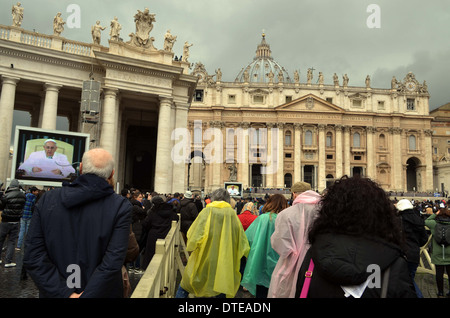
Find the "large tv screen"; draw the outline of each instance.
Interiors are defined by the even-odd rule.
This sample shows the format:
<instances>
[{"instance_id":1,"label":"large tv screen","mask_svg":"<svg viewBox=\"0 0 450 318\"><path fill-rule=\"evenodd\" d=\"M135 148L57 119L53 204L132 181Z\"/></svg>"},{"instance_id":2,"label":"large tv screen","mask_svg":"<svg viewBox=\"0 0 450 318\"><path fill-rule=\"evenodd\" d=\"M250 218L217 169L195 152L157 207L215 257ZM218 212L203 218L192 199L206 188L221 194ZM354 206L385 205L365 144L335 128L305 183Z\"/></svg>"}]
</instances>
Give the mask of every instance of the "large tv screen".
<instances>
[{"instance_id":1,"label":"large tv screen","mask_svg":"<svg viewBox=\"0 0 450 318\"><path fill-rule=\"evenodd\" d=\"M14 152L13 157L11 179L17 179L25 184L46 184L51 185L60 184L64 181L73 181L79 174L79 164L85 151L89 149L89 134L52 130L45 130L36 128L20 126L16 126L14 144Z\"/></svg>"}]
</instances>

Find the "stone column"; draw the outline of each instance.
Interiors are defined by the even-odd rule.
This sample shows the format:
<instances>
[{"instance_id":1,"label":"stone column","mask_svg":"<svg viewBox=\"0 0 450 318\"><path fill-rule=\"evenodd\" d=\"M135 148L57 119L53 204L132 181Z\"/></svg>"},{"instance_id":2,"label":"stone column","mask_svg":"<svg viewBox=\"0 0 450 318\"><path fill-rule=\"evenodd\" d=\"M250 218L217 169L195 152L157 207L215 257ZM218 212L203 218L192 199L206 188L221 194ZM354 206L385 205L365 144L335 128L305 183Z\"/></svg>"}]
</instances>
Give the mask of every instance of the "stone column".
<instances>
[{"instance_id":1,"label":"stone column","mask_svg":"<svg viewBox=\"0 0 450 318\"><path fill-rule=\"evenodd\" d=\"M392 155L393 161L393 170L391 188L396 191L402 191L403 189L402 183L403 180L402 175L403 170L402 159L401 136L402 129L397 127L393 127L395 128L391 128L391 131L393 139L393 157ZM431 151L431 146L428 150Z\"/></svg>"},{"instance_id":2,"label":"stone column","mask_svg":"<svg viewBox=\"0 0 450 318\"><path fill-rule=\"evenodd\" d=\"M19 78L2 76L2 87L0 99L0 128L2 132L0 135L0 181L6 184L6 180L9 175L8 169L10 145L11 141L12 133L12 128L14 108L16 88L17 83L20 79Z\"/></svg>"},{"instance_id":3,"label":"stone column","mask_svg":"<svg viewBox=\"0 0 450 318\"><path fill-rule=\"evenodd\" d=\"M326 160L325 145L326 147L325 138L325 127L327 127L323 124L319 124L318 127L319 134L318 147L318 181L317 186L318 184L318 189L321 193L326 187Z\"/></svg>"},{"instance_id":4,"label":"stone column","mask_svg":"<svg viewBox=\"0 0 450 318\"><path fill-rule=\"evenodd\" d=\"M367 157L367 177L372 179L374 180L376 179L375 162L376 162L375 158L375 154L373 140L375 129L374 127L368 126L370 127L366 127L367 141L366 151Z\"/></svg>"},{"instance_id":5,"label":"stone column","mask_svg":"<svg viewBox=\"0 0 450 318\"><path fill-rule=\"evenodd\" d=\"M118 107L117 99L118 90L106 88L104 91L104 100L101 115L102 120L101 121L100 147L110 152L114 159L116 157L116 152L117 124L119 108ZM115 167L117 170L117 161Z\"/></svg>"},{"instance_id":6,"label":"stone column","mask_svg":"<svg viewBox=\"0 0 450 318\"><path fill-rule=\"evenodd\" d=\"M293 184L302 180L302 176L301 157L302 153L301 149L302 145L301 140L301 124L295 123L294 126L294 169Z\"/></svg>"},{"instance_id":7,"label":"stone column","mask_svg":"<svg viewBox=\"0 0 450 318\"><path fill-rule=\"evenodd\" d=\"M238 129L239 132L237 137L238 139L237 151L238 161L238 181L242 182L244 189L250 186L249 177L249 140L248 129L251 123L245 122L241 122L240 125L240 129Z\"/></svg>"},{"instance_id":8,"label":"stone column","mask_svg":"<svg viewBox=\"0 0 450 318\"><path fill-rule=\"evenodd\" d=\"M185 168L186 164L184 160L180 162L173 162L173 167L172 188L173 192L184 193L186 185L185 184L185 176L184 178ZM187 131L188 117L188 105L177 105L176 109L175 128L178 129L183 129ZM187 144L182 145L187 146L190 142L190 140L185 140ZM201 178L199 182L201 186ZM187 154L188 157L191 154Z\"/></svg>"},{"instance_id":9,"label":"stone column","mask_svg":"<svg viewBox=\"0 0 450 318\"><path fill-rule=\"evenodd\" d=\"M425 191L430 192L434 191L433 186L433 171L432 150L431 152L432 146L432 130L430 129L426 129L425 131L424 129L425 147L425 166L426 164L425 173L425 182L422 181L422 187L423 185Z\"/></svg>"},{"instance_id":10,"label":"stone column","mask_svg":"<svg viewBox=\"0 0 450 318\"><path fill-rule=\"evenodd\" d=\"M335 127L336 137L335 135L336 139L335 145L336 143L336 173L335 178L338 179L342 177L343 175L343 155L342 132L343 126L341 125L336 125Z\"/></svg>"},{"instance_id":11,"label":"stone column","mask_svg":"<svg viewBox=\"0 0 450 318\"><path fill-rule=\"evenodd\" d=\"M57 115L58 103L58 97L59 91L62 85L47 83L44 85L45 91L45 98L43 111L42 116L42 128L44 129L55 130L56 128Z\"/></svg>"},{"instance_id":12,"label":"stone column","mask_svg":"<svg viewBox=\"0 0 450 318\"><path fill-rule=\"evenodd\" d=\"M350 131L351 127L349 126L344 126L344 171L344 175L351 176L350 161L351 155L350 157L351 152L350 145Z\"/></svg>"},{"instance_id":13,"label":"stone column","mask_svg":"<svg viewBox=\"0 0 450 318\"><path fill-rule=\"evenodd\" d=\"M170 125L171 119L171 111L172 99L167 97L160 97L160 103L158 121L157 144L156 156L155 171L155 181L154 183L156 192L164 194L172 192L171 186L168 182L168 176L169 172L172 173L172 165L170 143L171 133L172 129Z\"/></svg>"},{"instance_id":14,"label":"stone column","mask_svg":"<svg viewBox=\"0 0 450 318\"><path fill-rule=\"evenodd\" d=\"M208 131L208 137L209 142L205 150L207 156L211 156L211 164L210 171L212 175L211 184L213 190L224 186L221 184L222 174L222 168L224 163L223 156L223 137L222 131L223 123L219 121L210 121L210 128L206 131Z\"/></svg>"},{"instance_id":15,"label":"stone column","mask_svg":"<svg viewBox=\"0 0 450 318\"><path fill-rule=\"evenodd\" d=\"M276 185L277 183L277 188L284 188L284 124L282 123L278 123L277 125L278 131L277 160L277 180Z\"/></svg>"},{"instance_id":16,"label":"stone column","mask_svg":"<svg viewBox=\"0 0 450 318\"><path fill-rule=\"evenodd\" d=\"M274 182L274 174L275 172L277 167L276 166L275 168L272 151L273 153L273 148L272 144L274 144L277 142L272 142L273 135L272 134L272 130L275 126L277 124L273 123L267 123L267 142L266 163L265 169L266 173L266 187L273 188L276 186Z\"/></svg>"}]
</instances>

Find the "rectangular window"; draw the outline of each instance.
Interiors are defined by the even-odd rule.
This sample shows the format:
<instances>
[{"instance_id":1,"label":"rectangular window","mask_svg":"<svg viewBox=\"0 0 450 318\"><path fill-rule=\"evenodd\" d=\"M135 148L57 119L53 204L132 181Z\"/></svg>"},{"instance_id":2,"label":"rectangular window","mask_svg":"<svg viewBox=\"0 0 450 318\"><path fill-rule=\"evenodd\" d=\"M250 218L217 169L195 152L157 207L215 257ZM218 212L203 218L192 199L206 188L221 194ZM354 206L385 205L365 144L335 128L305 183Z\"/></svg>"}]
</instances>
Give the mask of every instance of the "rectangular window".
<instances>
[{"instance_id":1,"label":"rectangular window","mask_svg":"<svg viewBox=\"0 0 450 318\"><path fill-rule=\"evenodd\" d=\"M408 98L407 101L407 110L414 111L415 109L415 99Z\"/></svg>"},{"instance_id":2,"label":"rectangular window","mask_svg":"<svg viewBox=\"0 0 450 318\"><path fill-rule=\"evenodd\" d=\"M257 104L263 104L264 102L264 96L260 95L254 95L253 98L253 102Z\"/></svg>"},{"instance_id":3,"label":"rectangular window","mask_svg":"<svg viewBox=\"0 0 450 318\"><path fill-rule=\"evenodd\" d=\"M362 106L362 100L353 100L352 103L353 107L356 107L361 108Z\"/></svg>"},{"instance_id":4,"label":"rectangular window","mask_svg":"<svg viewBox=\"0 0 450 318\"><path fill-rule=\"evenodd\" d=\"M237 103L236 102L236 95L228 95L228 103L233 104Z\"/></svg>"},{"instance_id":5,"label":"rectangular window","mask_svg":"<svg viewBox=\"0 0 450 318\"><path fill-rule=\"evenodd\" d=\"M292 101L292 96L286 96L285 98L285 102L288 103Z\"/></svg>"},{"instance_id":6,"label":"rectangular window","mask_svg":"<svg viewBox=\"0 0 450 318\"><path fill-rule=\"evenodd\" d=\"M354 156L354 160L359 160L357 161L361 160L361 156Z\"/></svg>"},{"instance_id":7,"label":"rectangular window","mask_svg":"<svg viewBox=\"0 0 450 318\"><path fill-rule=\"evenodd\" d=\"M385 102L383 101L378 101L378 109L380 110L384 110L385 108Z\"/></svg>"},{"instance_id":8,"label":"rectangular window","mask_svg":"<svg viewBox=\"0 0 450 318\"><path fill-rule=\"evenodd\" d=\"M326 158L330 160L333 159L333 155L331 154L325 155L328 157Z\"/></svg>"},{"instance_id":9,"label":"rectangular window","mask_svg":"<svg viewBox=\"0 0 450 318\"><path fill-rule=\"evenodd\" d=\"M285 158L292 158L292 154L290 153L285 153Z\"/></svg>"},{"instance_id":10,"label":"rectangular window","mask_svg":"<svg viewBox=\"0 0 450 318\"><path fill-rule=\"evenodd\" d=\"M327 97L326 100L327 102L332 103L333 102L333 98L331 97Z\"/></svg>"}]
</instances>

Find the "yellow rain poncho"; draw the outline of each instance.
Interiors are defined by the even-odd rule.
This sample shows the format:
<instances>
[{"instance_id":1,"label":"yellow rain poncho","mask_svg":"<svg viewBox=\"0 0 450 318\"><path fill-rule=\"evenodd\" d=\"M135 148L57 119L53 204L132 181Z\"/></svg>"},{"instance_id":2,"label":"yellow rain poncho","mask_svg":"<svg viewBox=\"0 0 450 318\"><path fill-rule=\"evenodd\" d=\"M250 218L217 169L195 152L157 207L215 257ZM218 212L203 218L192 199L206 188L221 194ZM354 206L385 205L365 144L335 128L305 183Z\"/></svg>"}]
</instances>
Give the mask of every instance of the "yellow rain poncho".
<instances>
[{"instance_id":1,"label":"yellow rain poncho","mask_svg":"<svg viewBox=\"0 0 450 318\"><path fill-rule=\"evenodd\" d=\"M223 293L229 298L233 298L237 292L240 284L241 275L239 271L241 258L248 255L250 249L248 241L242 226L235 212L227 202L221 201L214 201L206 206L199 214L187 232L187 250L192 252L190 256L180 284L182 288L198 297L213 297Z\"/></svg>"}]
</instances>

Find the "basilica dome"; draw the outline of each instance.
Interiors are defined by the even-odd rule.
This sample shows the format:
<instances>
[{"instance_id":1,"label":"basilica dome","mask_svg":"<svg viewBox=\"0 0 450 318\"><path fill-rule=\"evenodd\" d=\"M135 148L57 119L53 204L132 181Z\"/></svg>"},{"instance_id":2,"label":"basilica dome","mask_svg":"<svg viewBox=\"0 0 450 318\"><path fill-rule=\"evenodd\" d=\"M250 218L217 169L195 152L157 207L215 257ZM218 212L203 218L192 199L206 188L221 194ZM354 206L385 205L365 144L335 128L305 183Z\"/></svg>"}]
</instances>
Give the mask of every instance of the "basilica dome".
<instances>
[{"instance_id":1,"label":"basilica dome","mask_svg":"<svg viewBox=\"0 0 450 318\"><path fill-rule=\"evenodd\" d=\"M275 61L271 55L270 45L266 43L265 34L262 34L262 38L261 43L257 46L256 55L251 63L240 71L234 82L249 83L271 83L269 82L278 83L282 82L285 83L292 83L288 73L284 68Z\"/></svg>"}]
</instances>

